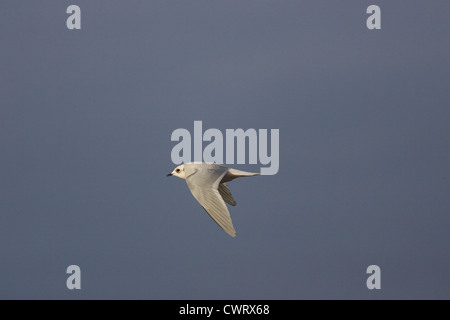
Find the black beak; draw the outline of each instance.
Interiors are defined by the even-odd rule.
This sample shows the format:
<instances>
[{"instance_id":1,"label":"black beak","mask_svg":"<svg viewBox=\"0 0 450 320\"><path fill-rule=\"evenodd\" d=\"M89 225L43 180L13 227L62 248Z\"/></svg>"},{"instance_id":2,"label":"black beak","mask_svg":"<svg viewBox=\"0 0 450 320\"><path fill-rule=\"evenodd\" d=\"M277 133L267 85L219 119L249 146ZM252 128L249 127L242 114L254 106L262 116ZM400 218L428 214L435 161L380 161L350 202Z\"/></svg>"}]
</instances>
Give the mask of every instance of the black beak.
<instances>
[{"instance_id":1,"label":"black beak","mask_svg":"<svg viewBox=\"0 0 450 320\"><path fill-rule=\"evenodd\" d=\"M167 177L172 176L174 174L170 173L168 175L167 173Z\"/></svg>"}]
</instances>

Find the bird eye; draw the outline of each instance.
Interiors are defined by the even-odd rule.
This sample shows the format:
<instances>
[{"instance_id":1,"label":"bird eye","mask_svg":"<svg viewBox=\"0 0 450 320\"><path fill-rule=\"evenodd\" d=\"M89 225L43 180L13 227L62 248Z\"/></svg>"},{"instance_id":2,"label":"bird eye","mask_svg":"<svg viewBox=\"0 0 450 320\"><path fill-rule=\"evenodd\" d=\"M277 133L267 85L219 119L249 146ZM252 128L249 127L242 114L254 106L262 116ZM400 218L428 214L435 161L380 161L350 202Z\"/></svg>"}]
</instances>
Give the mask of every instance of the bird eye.
<instances>
[{"instance_id":1,"label":"bird eye","mask_svg":"<svg viewBox=\"0 0 450 320\"><path fill-rule=\"evenodd\" d=\"M180 169L176 169L176 172L179 173L180 171Z\"/></svg>"}]
</instances>

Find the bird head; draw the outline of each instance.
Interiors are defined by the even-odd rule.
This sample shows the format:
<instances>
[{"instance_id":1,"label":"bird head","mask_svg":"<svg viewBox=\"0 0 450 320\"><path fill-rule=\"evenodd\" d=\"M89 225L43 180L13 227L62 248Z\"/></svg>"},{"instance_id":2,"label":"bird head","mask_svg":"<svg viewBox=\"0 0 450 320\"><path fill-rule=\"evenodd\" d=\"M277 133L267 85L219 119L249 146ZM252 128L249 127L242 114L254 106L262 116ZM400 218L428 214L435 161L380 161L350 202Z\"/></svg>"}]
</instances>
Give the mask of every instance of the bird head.
<instances>
[{"instance_id":1,"label":"bird head","mask_svg":"<svg viewBox=\"0 0 450 320\"><path fill-rule=\"evenodd\" d=\"M177 166L171 173L167 174L167 176L175 176L184 179L186 178L185 170L184 165L179 165L181 166Z\"/></svg>"}]
</instances>

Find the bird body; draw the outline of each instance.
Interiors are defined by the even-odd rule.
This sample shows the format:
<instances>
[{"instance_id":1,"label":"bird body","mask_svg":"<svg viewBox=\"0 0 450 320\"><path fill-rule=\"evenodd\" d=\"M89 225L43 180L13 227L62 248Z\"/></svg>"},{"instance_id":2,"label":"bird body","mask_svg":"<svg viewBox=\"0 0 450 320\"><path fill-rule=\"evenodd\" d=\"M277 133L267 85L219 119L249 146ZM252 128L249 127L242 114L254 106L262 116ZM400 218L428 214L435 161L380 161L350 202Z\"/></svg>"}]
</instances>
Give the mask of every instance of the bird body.
<instances>
[{"instance_id":1,"label":"bird body","mask_svg":"<svg viewBox=\"0 0 450 320\"><path fill-rule=\"evenodd\" d=\"M248 172L226 167L221 165L201 162L195 162L193 163L187 163L176 167L168 176L175 176L185 180L191 192L194 197L217 224L232 237L236 236L236 232L233 226L229 212L225 202L235 207L236 203L226 183L231 181L239 177L246 177L259 175L259 173Z\"/></svg>"}]
</instances>

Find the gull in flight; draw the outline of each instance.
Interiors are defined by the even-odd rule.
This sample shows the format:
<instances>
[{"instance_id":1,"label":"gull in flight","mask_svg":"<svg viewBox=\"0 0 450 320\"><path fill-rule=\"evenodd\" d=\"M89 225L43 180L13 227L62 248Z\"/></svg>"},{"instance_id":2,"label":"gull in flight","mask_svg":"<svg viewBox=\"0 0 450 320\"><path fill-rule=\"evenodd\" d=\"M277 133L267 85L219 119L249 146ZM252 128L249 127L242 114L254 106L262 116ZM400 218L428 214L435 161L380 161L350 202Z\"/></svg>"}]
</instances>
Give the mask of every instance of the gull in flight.
<instances>
[{"instance_id":1,"label":"gull in flight","mask_svg":"<svg viewBox=\"0 0 450 320\"><path fill-rule=\"evenodd\" d=\"M226 232L231 236L235 238L236 232L233 226L231 218L225 202L235 207L236 202L232 196L230 191L226 183L238 177L245 177L259 175L259 173L252 173L225 167L220 165L201 162L195 163L188 163L178 166L170 173L166 176L175 176L185 180L191 192L195 198L216 223Z\"/></svg>"}]
</instances>

